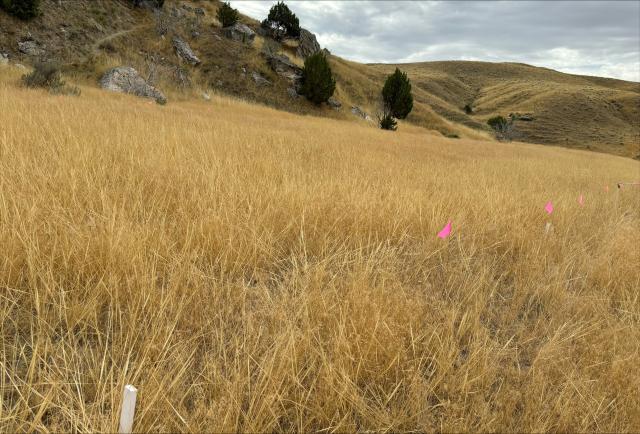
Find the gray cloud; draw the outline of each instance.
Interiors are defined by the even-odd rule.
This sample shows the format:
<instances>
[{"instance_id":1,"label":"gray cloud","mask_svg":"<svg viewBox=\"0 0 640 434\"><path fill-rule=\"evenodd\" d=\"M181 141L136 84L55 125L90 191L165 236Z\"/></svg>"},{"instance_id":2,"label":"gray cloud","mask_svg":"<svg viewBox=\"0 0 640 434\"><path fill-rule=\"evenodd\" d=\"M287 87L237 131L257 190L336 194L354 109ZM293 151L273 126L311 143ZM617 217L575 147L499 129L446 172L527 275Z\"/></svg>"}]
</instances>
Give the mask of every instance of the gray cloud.
<instances>
[{"instance_id":1,"label":"gray cloud","mask_svg":"<svg viewBox=\"0 0 640 434\"><path fill-rule=\"evenodd\" d=\"M477 60L526 63L571 73L604 76L636 81L640 81L640 1L500 1L288 1L288 5L298 15L302 26L314 32L322 45L341 57L361 62L399 63L438 60ZM231 3L242 12L256 19L264 19L274 1L235 1Z\"/></svg>"}]
</instances>

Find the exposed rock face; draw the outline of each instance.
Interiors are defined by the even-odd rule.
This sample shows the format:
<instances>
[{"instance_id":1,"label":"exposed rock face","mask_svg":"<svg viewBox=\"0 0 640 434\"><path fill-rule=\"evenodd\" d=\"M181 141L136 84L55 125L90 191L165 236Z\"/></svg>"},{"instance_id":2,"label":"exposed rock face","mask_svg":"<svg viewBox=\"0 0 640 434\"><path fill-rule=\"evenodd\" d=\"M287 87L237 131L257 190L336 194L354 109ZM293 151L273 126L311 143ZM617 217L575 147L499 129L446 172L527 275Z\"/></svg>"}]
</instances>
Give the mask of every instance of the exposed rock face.
<instances>
[{"instance_id":1,"label":"exposed rock face","mask_svg":"<svg viewBox=\"0 0 640 434\"><path fill-rule=\"evenodd\" d=\"M373 119L365 112L360 108L356 106L352 106L351 111L353 114L369 122L373 122Z\"/></svg>"},{"instance_id":2,"label":"exposed rock face","mask_svg":"<svg viewBox=\"0 0 640 434\"><path fill-rule=\"evenodd\" d=\"M247 44L252 44L255 38L255 32L250 28L244 24L241 23L237 23L232 26L226 27L222 29L223 33L226 37L235 41L241 42Z\"/></svg>"},{"instance_id":3,"label":"exposed rock face","mask_svg":"<svg viewBox=\"0 0 640 434\"><path fill-rule=\"evenodd\" d=\"M300 41L296 53L299 57L306 58L321 51L321 48L314 34L303 28L300 28Z\"/></svg>"},{"instance_id":4,"label":"exposed rock face","mask_svg":"<svg viewBox=\"0 0 640 434\"><path fill-rule=\"evenodd\" d=\"M24 41L18 41L18 50L23 53L30 56L41 56L46 52L41 48L36 41L32 40L26 40Z\"/></svg>"},{"instance_id":5,"label":"exposed rock face","mask_svg":"<svg viewBox=\"0 0 640 434\"><path fill-rule=\"evenodd\" d=\"M274 71L279 75L291 81L296 89L300 86L300 82L302 77L302 69L290 61L290 60L285 54L279 54L275 55L267 55L267 62Z\"/></svg>"},{"instance_id":6,"label":"exposed rock face","mask_svg":"<svg viewBox=\"0 0 640 434\"><path fill-rule=\"evenodd\" d=\"M167 100L164 94L158 89L148 84L138 73L134 68L124 66L120 66L107 71L100 81L100 86L104 89L111 91L131 94L142 97L154 99L158 104L165 104Z\"/></svg>"},{"instance_id":7,"label":"exposed rock face","mask_svg":"<svg viewBox=\"0 0 640 434\"><path fill-rule=\"evenodd\" d=\"M172 41L177 54L181 59L190 64L195 66L201 63L200 59L198 58L190 47L188 43L179 37L175 36Z\"/></svg>"},{"instance_id":8,"label":"exposed rock face","mask_svg":"<svg viewBox=\"0 0 640 434\"><path fill-rule=\"evenodd\" d=\"M252 77L255 83L260 86L264 86L271 85L271 82L265 78L260 74L259 73L254 71L253 73L252 71Z\"/></svg>"},{"instance_id":9,"label":"exposed rock face","mask_svg":"<svg viewBox=\"0 0 640 434\"><path fill-rule=\"evenodd\" d=\"M328 56L332 54L331 53L327 48L324 48L320 51L322 51L324 55L328 57Z\"/></svg>"},{"instance_id":10,"label":"exposed rock face","mask_svg":"<svg viewBox=\"0 0 640 434\"><path fill-rule=\"evenodd\" d=\"M327 102L329 106L336 110L338 110L340 109L342 105L340 101L339 101L333 97L330 97Z\"/></svg>"}]
</instances>

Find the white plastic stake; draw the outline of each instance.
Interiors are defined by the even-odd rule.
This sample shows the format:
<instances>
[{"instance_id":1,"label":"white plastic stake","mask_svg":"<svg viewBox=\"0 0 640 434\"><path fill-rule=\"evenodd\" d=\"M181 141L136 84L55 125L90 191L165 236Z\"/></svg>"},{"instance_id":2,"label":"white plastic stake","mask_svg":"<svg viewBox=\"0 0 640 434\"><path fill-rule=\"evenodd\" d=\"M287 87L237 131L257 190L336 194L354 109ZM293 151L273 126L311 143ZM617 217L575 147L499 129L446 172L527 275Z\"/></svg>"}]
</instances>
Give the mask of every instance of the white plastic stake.
<instances>
[{"instance_id":1,"label":"white plastic stake","mask_svg":"<svg viewBox=\"0 0 640 434\"><path fill-rule=\"evenodd\" d=\"M137 389L132 385L126 385L124 389L123 399L121 413L120 417L119 434L129 434L132 432L134 417L137 394Z\"/></svg>"},{"instance_id":2,"label":"white plastic stake","mask_svg":"<svg viewBox=\"0 0 640 434\"><path fill-rule=\"evenodd\" d=\"M547 222L545 228L545 234L547 234L551 231L552 227L552 226L551 222Z\"/></svg>"}]
</instances>

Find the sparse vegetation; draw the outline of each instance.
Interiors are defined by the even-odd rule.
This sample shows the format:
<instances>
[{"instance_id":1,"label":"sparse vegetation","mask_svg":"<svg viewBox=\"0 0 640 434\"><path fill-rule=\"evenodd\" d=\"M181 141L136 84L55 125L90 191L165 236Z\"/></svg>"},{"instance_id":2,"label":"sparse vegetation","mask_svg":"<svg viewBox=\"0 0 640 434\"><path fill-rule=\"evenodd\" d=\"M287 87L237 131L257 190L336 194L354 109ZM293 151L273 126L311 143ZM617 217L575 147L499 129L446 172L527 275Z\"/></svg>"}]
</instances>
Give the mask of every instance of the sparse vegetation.
<instances>
[{"instance_id":1,"label":"sparse vegetation","mask_svg":"<svg viewBox=\"0 0 640 434\"><path fill-rule=\"evenodd\" d=\"M220 6L217 11L216 16L222 27L227 27L232 26L238 22L239 18L239 14L238 10L232 7L229 2L222 2Z\"/></svg>"},{"instance_id":2,"label":"sparse vegetation","mask_svg":"<svg viewBox=\"0 0 640 434\"><path fill-rule=\"evenodd\" d=\"M309 57L305 60L302 75L302 85L300 91L301 94L306 96L308 100L316 104L327 102L335 91L336 83L329 64L324 53L320 52Z\"/></svg>"},{"instance_id":3,"label":"sparse vegetation","mask_svg":"<svg viewBox=\"0 0 640 434\"><path fill-rule=\"evenodd\" d=\"M510 116L508 120L504 117L500 115L489 118L487 124L495 131L496 137L500 140L511 140L514 127L514 117Z\"/></svg>"},{"instance_id":4,"label":"sparse vegetation","mask_svg":"<svg viewBox=\"0 0 640 434\"><path fill-rule=\"evenodd\" d=\"M0 0L0 7L6 11L10 14L13 15L22 20L29 20L36 17L40 12L40 0Z\"/></svg>"},{"instance_id":5,"label":"sparse vegetation","mask_svg":"<svg viewBox=\"0 0 640 434\"><path fill-rule=\"evenodd\" d=\"M395 131L397 128L397 122L393 116L389 113L384 113L383 115L379 117L379 125L381 129Z\"/></svg>"},{"instance_id":6,"label":"sparse vegetation","mask_svg":"<svg viewBox=\"0 0 640 434\"><path fill-rule=\"evenodd\" d=\"M640 280L640 201L630 188L605 193L603 185L638 177L638 161L601 154L538 146L459 139L453 147L447 139L410 126L390 135L360 123L297 116L217 96L206 104L179 102L163 107L129 96L84 89L84 98L54 98L15 86L20 72L5 67L0 74L0 362L0 432L116 432L124 384L134 384L139 390L134 432L635 432L640 425L638 353L640 312L637 287ZM454 232L444 241L435 235L450 218ZM558 207L550 217L541 209L549 199ZM547 220L555 229L544 234ZM575 202L584 193L584 207Z\"/></svg>"},{"instance_id":7,"label":"sparse vegetation","mask_svg":"<svg viewBox=\"0 0 640 434\"><path fill-rule=\"evenodd\" d=\"M80 88L73 86L68 86L62 79L60 67L56 62L40 62L35 64L32 72L22 76L22 82L26 87L35 88L43 88L48 90L52 93L57 94L74 95L76 96L80 94Z\"/></svg>"},{"instance_id":8,"label":"sparse vegetation","mask_svg":"<svg viewBox=\"0 0 640 434\"><path fill-rule=\"evenodd\" d=\"M466 104L464 107L464 110L465 114L469 115L473 113L473 110L471 105L470 104Z\"/></svg>"}]
</instances>

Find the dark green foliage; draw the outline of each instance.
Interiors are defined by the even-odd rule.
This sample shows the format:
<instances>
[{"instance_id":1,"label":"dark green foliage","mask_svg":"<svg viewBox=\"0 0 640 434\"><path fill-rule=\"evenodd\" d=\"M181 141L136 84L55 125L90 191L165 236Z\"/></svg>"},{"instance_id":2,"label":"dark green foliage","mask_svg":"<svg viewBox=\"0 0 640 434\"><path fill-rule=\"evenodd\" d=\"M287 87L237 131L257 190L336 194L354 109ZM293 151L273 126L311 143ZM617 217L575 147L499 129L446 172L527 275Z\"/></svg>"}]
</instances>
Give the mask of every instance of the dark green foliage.
<instances>
[{"instance_id":1,"label":"dark green foliage","mask_svg":"<svg viewBox=\"0 0 640 434\"><path fill-rule=\"evenodd\" d=\"M508 123L507 119L502 116L499 116L501 115L490 118L487 122L487 123L490 127L496 131L500 131L508 125Z\"/></svg>"},{"instance_id":2,"label":"dark green foliage","mask_svg":"<svg viewBox=\"0 0 640 434\"><path fill-rule=\"evenodd\" d=\"M299 19L297 17L288 7L285 3L278 1L270 10L266 24L269 26L282 27L285 31L287 36L294 37L294 38L299 37L300 33Z\"/></svg>"},{"instance_id":3,"label":"dark green foliage","mask_svg":"<svg viewBox=\"0 0 640 434\"><path fill-rule=\"evenodd\" d=\"M80 89L73 86L67 86L65 82L62 80L60 68L58 64L50 62L42 62L34 64L34 70L30 73L22 76L22 82L26 87L35 88L42 88L47 89L52 93L57 94L76 95L80 95Z\"/></svg>"},{"instance_id":4,"label":"dark green foliage","mask_svg":"<svg viewBox=\"0 0 640 434\"><path fill-rule=\"evenodd\" d=\"M146 3L158 9L159 9L163 8L165 0L131 0L134 7L139 7Z\"/></svg>"},{"instance_id":5,"label":"dark green foliage","mask_svg":"<svg viewBox=\"0 0 640 434\"><path fill-rule=\"evenodd\" d=\"M238 22L239 16L238 10L233 8L228 2L223 2L219 8L216 15L218 20L222 25L223 27L227 27L232 26Z\"/></svg>"},{"instance_id":6,"label":"dark green foliage","mask_svg":"<svg viewBox=\"0 0 640 434\"><path fill-rule=\"evenodd\" d=\"M464 107L464 110L467 115L469 115L473 113L473 110L470 104L466 104Z\"/></svg>"},{"instance_id":7,"label":"dark green foliage","mask_svg":"<svg viewBox=\"0 0 640 434\"><path fill-rule=\"evenodd\" d=\"M382 93L385 110L385 112L399 119L405 119L411 111L413 107L413 98L411 92L411 85L406 73L402 72L397 68L395 72L388 77L383 88Z\"/></svg>"},{"instance_id":8,"label":"dark green foliage","mask_svg":"<svg viewBox=\"0 0 640 434\"><path fill-rule=\"evenodd\" d=\"M334 93L336 85L330 66L324 54L320 52L306 58L302 75L302 85L300 93L315 104L319 104L328 100Z\"/></svg>"},{"instance_id":9,"label":"dark green foliage","mask_svg":"<svg viewBox=\"0 0 640 434\"><path fill-rule=\"evenodd\" d=\"M40 0L0 0L0 7L5 10L10 14L13 15L22 20L29 20L35 17L39 14L40 10Z\"/></svg>"},{"instance_id":10,"label":"dark green foliage","mask_svg":"<svg viewBox=\"0 0 640 434\"><path fill-rule=\"evenodd\" d=\"M380 118L379 119L379 125L381 129L395 131L397 128L397 122L393 116L392 117L390 113L386 113Z\"/></svg>"}]
</instances>

